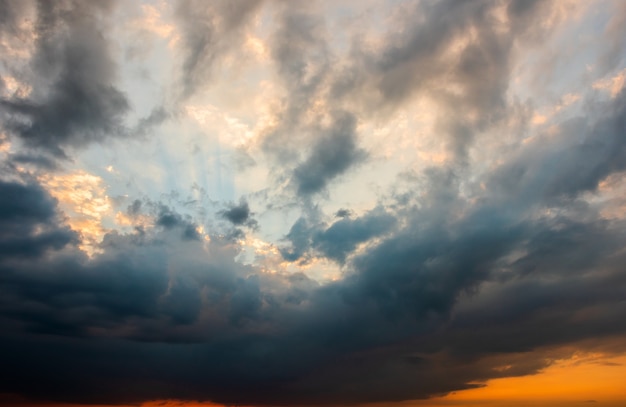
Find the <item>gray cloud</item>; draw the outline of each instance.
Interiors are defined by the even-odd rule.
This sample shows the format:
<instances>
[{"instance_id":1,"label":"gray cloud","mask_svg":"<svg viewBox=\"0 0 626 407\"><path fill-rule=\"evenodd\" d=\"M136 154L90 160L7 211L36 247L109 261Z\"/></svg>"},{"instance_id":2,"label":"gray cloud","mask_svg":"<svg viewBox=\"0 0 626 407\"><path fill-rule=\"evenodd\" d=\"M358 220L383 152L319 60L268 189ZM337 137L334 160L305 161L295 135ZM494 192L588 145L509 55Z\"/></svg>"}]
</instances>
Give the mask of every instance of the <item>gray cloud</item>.
<instances>
[{"instance_id":1,"label":"gray cloud","mask_svg":"<svg viewBox=\"0 0 626 407\"><path fill-rule=\"evenodd\" d=\"M252 218L252 213L249 206L248 202L242 198L238 205L232 204L228 207L230 208L220 212L220 216L227 220L236 226L246 226L250 228L254 229L258 228L258 222Z\"/></svg>"},{"instance_id":2,"label":"gray cloud","mask_svg":"<svg viewBox=\"0 0 626 407\"><path fill-rule=\"evenodd\" d=\"M176 12L183 35L184 47L184 60L182 68L182 80L183 84L182 97L187 98L196 93L210 80L212 71L220 56L236 48L242 39L241 32L258 7L262 4L262 0L243 0L236 4L223 0L207 3L202 1L194 0L179 0Z\"/></svg>"},{"instance_id":3,"label":"gray cloud","mask_svg":"<svg viewBox=\"0 0 626 407\"><path fill-rule=\"evenodd\" d=\"M305 217L300 217L291 227L289 232L285 237L290 243L290 247L281 249L281 254L283 258L289 261L294 261L298 260L307 254L311 245L311 238L317 227L311 224L310 220Z\"/></svg>"},{"instance_id":4,"label":"gray cloud","mask_svg":"<svg viewBox=\"0 0 626 407\"><path fill-rule=\"evenodd\" d=\"M501 200L498 194L485 196L480 205L466 207L466 216L450 219L449 210L464 199L449 192L459 187L451 181L448 193L440 193L440 174L432 171L429 197L419 209L395 213L402 226L389 230L395 219L379 210L357 218L342 218L320 232L306 234L308 244L331 257L341 257L366 237L392 232L348 263L349 276L321 287L303 275L269 274L235 262L231 243L215 237L208 244L184 238L180 231L189 220L163 206L157 215L158 229L128 234L109 233L102 243L103 253L88 261L77 253L71 240L45 249L47 256L36 258L2 254L0 279L3 371L0 389L39 398L81 402L131 402L157 398L210 399L218 402L266 405L316 405L414 399L471 387L476 380L533 373L546 366L551 347L604 337L608 339L625 334L623 299L625 285L622 260L623 224L602 221L587 207L584 217L528 218L520 206L511 212L509 202ZM10 186L31 205L2 204L4 231L18 225L49 223L54 217L54 203L37 184L27 187ZM538 194L535 201L523 203L523 208L551 203ZM573 251L586 261L565 260ZM508 372L493 369L501 365L512 365ZM58 362L67 368L51 375ZM47 383L34 388L28 384L35 380ZM4 242L13 242L18 236L10 233ZM602 318L581 318L590 312Z\"/></svg>"},{"instance_id":5,"label":"gray cloud","mask_svg":"<svg viewBox=\"0 0 626 407\"><path fill-rule=\"evenodd\" d=\"M148 115L140 119L133 129L133 134L142 137L150 134L156 127L160 125L173 116L164 106L158 106L153 108Z\"/></svg>"},{"instance_id":6,"label":"gray cloud","mask_svg":"<svg viewBox=\"0 0 626 407\"><path fill-rule=\"evenodd\" d=\"M615 2L614 4L610 4L612 17L606 28L606 38L608 41L601 57L600 62L600 69L604 74L612 71L619 66L620 62L624 61L624 50L626 46L626 40L624 40L626 29L624 28L626 21L626 8L622 2Z\"/></svg>"},{"instance_id":7,"label":"gray cloud","mask_svg":"<svg viewBox=\"0 0 626 407\"><path fill-rule=\"evenodd\" d=\"M599 183L609 175L626 169L626 146L623 135L626 128L626 91L622 92L609 102L598 102L588 109L598 109L604 112L592 120L588 117L575 117L561 124L554 138L531 144L527 147L520 149L517 155L509 160L491 175L490 187L504 196L526 201L531 200L555 201L559 199L576 197L583 192L596 190Z\"/></svg>"},{"instance_id":8,"label":"gray cloud","mask_svg":"<svg viewBox=\"0 0 626 407\"><path fill-rule=\"evenodd\" d=\"M33 180L26 179L24 183L15 181L0 181L0 256L5 259L25 257L30 258L38 258L43 255L49 250L59 249L71 243L76 243L78 239L77 234L66 227L58 225L58 215L55 209L56 202Z\"/></svg>"},{"instance_id":9,"label":"gray cloud","mask_svg":"<svg viewBox=\"0 0 626 407\"><path fill-rule=\"evenodd\" d=\"M374 237L380 236L391 230L396 222L396 218L392 215L382 210L378 209L370 212L354 220L347 218L342 219L334 223L325 230L320 232L313 237L313 246L325 256L340 262L344 262L347 255L355 250L357 244L365 242Z\"/></svg>"},{"instance_id":10,"label":"gray cloud","mask_svg":"<svg viewBox=\"0 0 626 407\"><path fill-rule=\"evenodd\" d=\"M2 16L0 16L0 35L10 40L15 37L19 37L20 33L19 23L27 14L27 10L29 6L28 2L15 0L2 0L0 3L0 7L3 11Z\"/></svg>"},{"instance_id":11,"label":"gray cloud","mask_svg":"<svg viewBox=\"0 0 626 407\"><path fill-rule=\"evenodd\" d=\"M506 8L508 25L502 28L492 19L494 10L500 3L489 1L464 2L451 0L431 3L406 3L401 11L390 17L389 31L383 36L379 46L372 47L358 37L352 39L349 63L330 79L331 99L347 101L364 115L387 116L412 97L427 95L438 102L440 110L438 114L439 130L458 161L464 161L477 136L509 115L509 104L506 97L517 44L531 45L550 34L542 20L551 14L549 1L511 1ZM468 39L467 34L471 29L472 37Z\"/></svg>"},{"instance_id":12,"label":"gray cloud","mask_svg":"<svg viewBox=\"0 0 626 407\"><path fill-rule=\"evenodd\" d=\"M366 157L365 152L358 147L356 129L357 117L350 112L342 109L340 104L328 98L325 91L327 81L332 77L332 62L334 57L331 52L325 20L316 13L315 6L292 7L287 3L283 3L276 14L277 25L269 44L277 75L286 90L286 94L275 113L279 125L264 135L261 147L266 154L283 168L294 168L283 172L282 176L291 179L298 195L304 197L323 191L328 183ZM312 144L313 148L303 160L302 144ZM315 112L311 111L316 100L322 101L324 105ZM319 125L326 118L331 119L328 126ZM312 122L307 114L316 118Z\"/></svg>"},{"instance_id":13,"label":"gray cloud","mask_svg":"<svg viewBox=\"0 0 626 407\"><path fill-rule=\"evenodd\" d=\"M20 153L14 154L9 157L12 162L16 164L29 164L41 169L48 170L54 170L58 169L58 165L53 156L32 152L28 152L24 153Z\"/></svg>"},{"instance_id":14,"label":"gray cloud","mask_svg":"<svg viewBox=\"0 0 626 407\"><path fill-rule=\"evenodd\" d=\"M307 159L296 167L293 174L298 194L305 196L322 191L330 181L347 171L351 167L365 159L367 155L365 151L357 146L355 132L355 118L349 114L341 114L336 117L331 127L314 142L313 149Z\"/></svg>"},{"instance_id":15,"label":"gray cloud","mask_svg":"<svg viewBox=\"0 0 626 407\"><path fill-rule=\"evenodd\" d=\"M311 104L313 97L318 91L329 71L330 58L326 35L326 28L323 19L307 8L299 9L286 7L278 16L279 23L271 43L272 54L278 73L288 90L288 94L284 109L284 120L287 126L297 124L303 114Z\"/></svg>"},{"instance_id":16,"label":"gray cloud","mask_svg":"<svg viewBox=\"0 0 626 407\"><path fill-rule=\"evenodd\" d=\"M111 7L111 2L37 2L36 40L34 53L29 61L34 90L32 94L24 98L17 96L0 100L0 105L5 117L5 127L12 133L16 134L28 145L41 148L63 157L65 147L82 147L89 143L103 141L106 137L118 136L123 133L123 117L130 107L126 96L114 86L116 68L105 33L106 28L105 19Z\"/></svg>"},{"instance_id":17,"label":"gray cloud","mask_svg":"<svg viewBox=\"0 0 626 407\"><path fill-rule=\"evenodd\" d=\"M292 226L285 238L290 242L290 246L281 249L282 256L289 261L305 260L315 253L341 263L345 262L347 256L355 250L358 244L366 242L371 239L383 235L391 230L396 225L396 218L382 208L377 208L357 218L351 219L346 215L341 219L328 226L324 224L317 223L305 217L299 218Z\"/></svg>"},{"instance_id":18,"label":"gray cloud","mask_svg":"<svg viewBox=\"0 0 626 407\"><path fill-rule=\"evenodd\" d=\"M302 273L291 274L237 262L243 247L207 227L210 239L200 239L195 220L162 203L133 201L126 210L129 216L150 215L155 224L128 232L110 231L91 258L79 249L79 235L64 223L56 202L34 176L12 165L38 159L36 155L6 157L0 182L0 366L0 393L17 393L33 399L87 403L135 403L157 399L209 400L232 405L327 405L401 401L429 397L468 388L488 379L537 373L566 352L562 347L610 352L625 352L626 322L625 221L603 217L600 205L587 200L609 176L622 174L626 168L626 91L602 102L592 95L578 115L512 150L499 164L467 176L468 153L478 133L512 112L506 105L512 47L540 23L544 2L511 1L506 9L511 27L496 31L490 19L493 1L428 2L421 21L410 9L396 20L400 28L373 51L354 46L354 79L334 78L322 20L309 13L281 7L272 52L289 93L281 109L283 126L263 140L265 152L283 165L296 191L312 209L292 225L281 253L289 262L324 257L341 264L342 278L322 285ZM39 25L64 41L41 40L32 69L54 68L61 73L50 82L50 93L2 101L11 126L29 145L53 152L95 141L112 130L127 107L111 108L116 93L96 91L114 76L103 38L82 29L89 21L100 27L98 6L90 4L66 8L83 14L56 15L52 5L40 2ZM458 109L459 117L439 126L452 138L448 145L457 160L415 175L407 194L386 197L385 202L358 217L341 209L328 225L312 199L367 156L357 144L356 124L361 114L373 111L370 101L380 102L380 110L393 109L418 92L435 92L442 77L461 85L458 95L441 90L440 100L446 114ZM200 85L221 48L211 48L219 29L200 3L182 2L180 13L189 31L184 33L186 93ZM304 123L302 116L328 83L334 83L325 113L338 112L327 126ZM238 8L219 3L226 28L236 30L252 16L256 1ZM235 227L253 222L248 202L243 200L220 213ZM471 28L477 32L448 67L444 50ZM338 107L363 94L363 104L344 111ZM53 27L60 25L84 37L67 39ZM300 151L299 141L313 139L311 151ZM70 98L84 104L58 111ZM477 114L476 122L463 112L466 108ZM147 126L163 117L157 110Z\"/></svg>"},{"instance_id":19,"label":"gray cloud","mask_svg":"<svg viewBox=\"0 0 626 407\"><path fill-rule=\"evenodd\" d=\"M389 29L374 46L363 40L361 31L351 38L350 48L341 64L337 63L340 58L330 45L325 21L308 9L301 11L285 7L278 16L280 22L270 44L279 79L283 82L287 93L276 115L280 124L265 135L262 147L282 167L295 163L296 167L292 176L300 196L306 196L324 190L328 181L352 167L364 157L357 144L357 137L335 137L335 145L324 137L324 130L308 123L311 115L321 121L324 116L342 110L356 122L361 117L387 117L406 101L418 96L428 96L438 103L437 129L459 164L465 164L477 137L516 114L506 97L517 44L531 45L538 43L538 36L549 28L543 19L551 15L551 4L542 1L524 2L511 1L506 9L508 24L503 30L493 19L494 9L499 5L491 1L460 2L452 0L432 3L408 3L397 13L390 17ZM304 139L315 144L315 151L302 162L300 149ZM321 113L319 104L313 109L312 101L323 101ZM471 30L473 34L469 41L466 33ZM354 24L369 24L365 19Z\"/></svg>"},{"instance_id":20,"label":"gray cloud","mask_svg":"<svg viewBox=\"0 0 626 407\"><path fill-rule=\"evenodd\" d=\"M156 220L156 224L166 229L178 229L182 230L182 238L188 240L200 240L200 236L196 229L197 225L193 223L189 217L184 217L164 205L159 205L158 214ZM134 206L128 209L135 209Z\"/></svg>"}]
</instances>

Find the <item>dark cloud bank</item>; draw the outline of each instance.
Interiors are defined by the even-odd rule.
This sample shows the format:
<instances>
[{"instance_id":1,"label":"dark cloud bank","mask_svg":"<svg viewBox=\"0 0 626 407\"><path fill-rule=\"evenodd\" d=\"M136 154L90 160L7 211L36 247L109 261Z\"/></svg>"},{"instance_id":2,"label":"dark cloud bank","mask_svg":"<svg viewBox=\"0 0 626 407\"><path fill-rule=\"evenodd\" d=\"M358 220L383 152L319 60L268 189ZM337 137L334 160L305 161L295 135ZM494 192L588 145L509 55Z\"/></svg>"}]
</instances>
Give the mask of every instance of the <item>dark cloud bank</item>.
<instances>
[{"instance_id":1,"label":"dark cloud bank","mask_svg":"<svg viewBox=\"0 0 626 407\"><path fill-rule=\"evenodd\" d=\"M564 345L607 351L622 351L626 327L625 221L606 220L581 195L596 192L601 181L626 169L626 92L608 101L590 101L586 114L564 123L548 144L528 143L482 179L486 188L469 200L461 192L464 166L433 168L421 175L426 188L417 198L400 197L393 208L378 207L357 218L345 210L330 226L302 217L287 236L291 246L282 252L287 260L319 255L345 265L345 278L322 286L303 274L269 274L234 261L239 249L230 240L216 236L206 243L197 234L193 220L159 205L154 227L125 234L110 232L101 243L101 253L90 258L77 248L80 236L64 224L56 202L34 178L4 162L0 195L0 391L37 399L87 403L130 403L163 398L209 400L227 404L278 405L328 405L424 398L470 387L491 378L535 373ZM340 100L367 93L367 87L378 86L381 104L390 109L413 92L430 91L426 80L437 72L440 46L468 26L484 27L452 73L468 85L454 103L479 109L486 122L456 123L445 136L462 163L476 133L510 111L501 106L508 78L508 49L522 31L542 15L543 2L510 2L511 31L497 35L489 30L488 1L441 1L429 6L426 22L407 26L403 38L391 38L379 56L355 51L354 64L363 64L353 79L332 77L334 96ZM37 29L54 34L38 39L32 69L51 69L58 74L46 84L50 93L2 100L3 125L29 145L57 152L68 146L81 146L114 134L127 105L123 94L111 84L113 68L103 37L85 25L100 26L96 17L107 10L100 2L62 2L71 12L57 13L49 2L39 2ZM294 89L285 105L286 122L298 122L297 100L307 100L327 70L319 20L288 11L280 30L297 30L295 46L274 39L275 57L285 63L277 70L292 79ZM295 165L292 174L296 192L308 198L365 156L355 138L356 113L336 114L330 127L323 129L309 156ZM195 2L181 2L180 16L190 24L184 42L195 57L185 59L186 93L201 76L203 61L211 61L212 28L205 15L194 12ZM252 221L247 201L240 201L220 214L236 227ZM235 30L259 4L249 1L239 12L225 7L226 22ZM301 62L313 46L321 68L305 78ZM2 1L14 7L0 18L3 36L15 29L10 16L21 13L17 3ZM271 144L285 135L279 132L268 137L266 150L277 156L288 153ZM72 39L57 39L56 24L64 24Z\"/></svg>"}]
</instances>

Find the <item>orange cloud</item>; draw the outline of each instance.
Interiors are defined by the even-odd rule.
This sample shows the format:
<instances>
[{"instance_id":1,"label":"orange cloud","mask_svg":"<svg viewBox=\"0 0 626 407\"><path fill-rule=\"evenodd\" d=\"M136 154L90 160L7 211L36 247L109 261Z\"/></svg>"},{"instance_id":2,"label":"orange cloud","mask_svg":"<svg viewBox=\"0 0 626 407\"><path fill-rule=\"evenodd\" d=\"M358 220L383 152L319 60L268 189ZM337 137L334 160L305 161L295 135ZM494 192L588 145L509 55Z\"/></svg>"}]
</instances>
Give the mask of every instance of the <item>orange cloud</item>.
<instances>
[{"instance_id":1,"label":"orange cloud","mask_svg":"<svg viewBox=\"0 0 626 407\"><path fill-rule=\"evenodd\" d=\"M81 248L88 253L93 253L107 230L103 225L104 218L111 215L112 205L103 181L100 177L90 174L82 170L66 174L47 174L42 176L40 180L50 193L54 197L59 201L60 208L68 218L69 225L75 230L81 233L82 237Z\"/></svg>"}]
</instances>

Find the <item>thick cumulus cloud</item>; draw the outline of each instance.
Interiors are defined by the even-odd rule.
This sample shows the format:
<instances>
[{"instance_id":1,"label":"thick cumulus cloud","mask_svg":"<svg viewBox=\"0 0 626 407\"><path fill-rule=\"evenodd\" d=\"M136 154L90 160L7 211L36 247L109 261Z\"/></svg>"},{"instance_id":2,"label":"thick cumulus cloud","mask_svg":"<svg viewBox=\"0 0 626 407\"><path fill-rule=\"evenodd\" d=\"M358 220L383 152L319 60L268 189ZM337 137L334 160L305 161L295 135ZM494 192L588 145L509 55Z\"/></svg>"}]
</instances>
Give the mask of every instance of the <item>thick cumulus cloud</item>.
<instances>
[{"instance_id":1,"label":"thick cumulus cloud","mask_svg":"<svg viewBox=\"0 0 626 407\"><path fill-rule=\"evenodd\" d=\"M539 1L449 1L408 3L389 20L395 28L383 34L376 46L353 39L347 63L337 65L325 21L314 5L298 8L283 2L271 5L273 21L268 50L285 94L272 116L276 125L262 132L259 144L287 188L308 211L294 222L278 250L277 264L241 261L246 242L218 229L222 223L255 231L261 222L254 196L216 208L217 224L201 223L170 203L120 198L133 227L108 231L92 253L82 252L80 232L72 229L39 173L29 173L26 164L55 171L46 154L59 154L115 134L128 107L124 94L112 85L116 71L104 30L112 6L105 2L40 2L36 4L1 0L0 31L4 47L29 30L15 20L34 12L36 36L27 74L37 78L29 95L13 94L2 99L3 126L25 143L26 149L2 155L0 189L0 392L59 402L125 404L157 399L206 400L232 405L329 405L412 400L470 388L487 379L534 374L571 349L623 353L626 334L626 222L623 215L605 216L603 194L611 177L622 177L626 168L626 90L603 96L592 90L576 114L554 122L503 152L501 159L473 168L471 153L482 135L518 113L507 96L517 44L532 44L551 27L554 3ZM359 146L359 124L374 115L378 120L420 94L434 98L439 107L437 123L453 159L407 176L408 192L393 189L367 210L339 209L330 221L317 204L331 185L366 163L370 153ZM178 4L183 98L191 98L211 77L216 62L245 37L245 29L264 5L259 1L206 3L182 0ZM288 272L276 265L284 260L307 266L326 259L340 267L339 277L323 284L302 272ZM145 122L146 129L161 122L168 114L157 109ZM527 137L524 128L513 138Z\"/></svg>"},{"instance_id":2,"label":"thick cumulus cloud","mask_svg":"<svg viewBox=\"0 0 626 407\"><path fill-rule=\"evenodd\" d=\"M3 27L13 28L31 16L18 14L16 10L30 7L34 9L35 20L31 32L25 32L16 41L20 45L33 40L33 49L26 67L13 66L10 53L4 63L13 68L14 74L33 89L29 95L14 95L0 100L5 129L21 138L28 145L44 149L57 155L64 155L66 147L82 147L90 143L103 141L108 137L121 135L124 131L123 119L130 106L127 98L115 85L117 67L107 37L107 18L114 5L109 1L97 1L75 2L70 1L29 3L18 7L9 0L11 13L5 19L14 14L15 20L3 23Z\"/></svg>"}]
</instances>

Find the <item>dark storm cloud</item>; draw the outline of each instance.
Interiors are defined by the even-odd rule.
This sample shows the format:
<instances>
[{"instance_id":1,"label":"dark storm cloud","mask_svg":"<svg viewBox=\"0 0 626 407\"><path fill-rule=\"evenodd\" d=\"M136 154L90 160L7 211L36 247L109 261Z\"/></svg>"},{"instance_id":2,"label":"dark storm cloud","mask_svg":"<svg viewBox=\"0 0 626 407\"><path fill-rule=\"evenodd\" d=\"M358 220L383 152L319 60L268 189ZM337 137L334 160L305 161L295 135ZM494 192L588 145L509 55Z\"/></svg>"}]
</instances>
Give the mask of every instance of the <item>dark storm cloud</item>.
<instances>
[{"instance_id":1,"label":"dark storm cloud","mask_svg":"<svg viewBox=\"0 0 626 407\"><path fill-rule=\"evenodd\" d=\"M293 175L298 194L302 196L307 196L322 191L330 181L342 174L357 163L364 160L368 154L357 146L355 131L356 122L352 115L344 113L337 115L331 127L322 134L314 142L313 148L309 156L295 168Z\"/></svg>"},{"instance_id":2,"label":"dark storm cloud","mask_svg":"<svg viewBox=\"0 0 626 407\"><path fill-rule=\"evenodd\" d=\"M36 183L28 179L25 183L14 181L0 181L0 258L5 259L11 259L15 257L23 257L36 258L44 254L49 250L62 248L68 244L77 242L78 236L68 228L57 225L58 220L55 208L57 203Z\"/></svg>"},{"instance_id":3,"label":"dark storm cloud","mask_svg":"<svg viewBox=\"0 0 626 407\"><path fill-rule=\"evenodd\" d=\"M56 202L32 179L30 183L2 182L0 188L5 199L0 202L0 258L1 324L19 321L27 332L98 337L107 331L115 336L125 330L123 320L129 318L143 321L140 329L133 328L127 333L139 340L150 340L152 330L161 331L159 319L167 325L186 325L196 321L204 300L223 310L204 322L217 326L222 318L235 321L244 321L255 312L255 303L250 301L259 284L247 276L247 268L235 263L227 242L213 244L208 252L203 250L194 223L161 204L155 219L157 228L150 232L140 229L128 234L111 233L105 236L100 246L102 253L89 260L76 248L77 234L62 224L57 214ZM193 340L185 334L180 340ZM207 254L212 261L206 261Z\"/></svg>"},{"instance_id":4,"label":"dark storm cloud","mask_svg":"<svg viewBox=\"0 0 626 407\"><path fill-rule=\"evenodd\" d=\"M80 147L123 133L123 117L130 107L126 96L115 87L116 68L106 36L106 18L113 5L111 1L72 1L52 2L42 1L36 3L35 46L27 75L21 79L32 85L33 93L27 97L14 96L0 100L0 105L5 117L5 126L10 132L19 136L27 145L44 149L58 155L64 155L66 147Z\"/></svg>"},{"instance_id":5,"label":"dark storm cloud","mask_svg":"<svg viewBox=\"0 0 626 407\"><path fill-rule=\"evenodd\" d=\"M215 237L208 243L184 239L179 230L191 221L163 206L156 216L157 229L127 234L109 233L102 243L103 252L88 260L69 244L48 247L45 258L19 257L4 254L0 262L1 360L3 366L0 390L38 398L82 402L129 402L165 398L212 400L228 404L281 405L317 405L406 400L472 387L475 381L537 372L549 364L550 347L626 334L626 311L622 303L626 282L622 249L625 239L623 222L602 220L591 207L576 207L555 217L527 217L532 207L549 208L554 201L539 193L525 200L487 192L472 206L459 193L459 178L434 169L424 175L430 178L421 206L402 209L395 216L378 209L357 218L342 218L326 228L301 221L305 250L314 249L340 259L366 238L381 235L381 240L346 263L350 273L340 280L321 286L301 274L264 273L236 262L232 243ZM5 230L53 220L54 203L36 183L27 188L12 185L14 195L31 204L25 214L16 201L3 204ZM590 119L585 138L611 143L612 149L602 149L609 165L600 177L621 169L609 157L625 143L611 133L593 131L624 119L619 97L595 121ZM142 205L132 204L131 212L141 211ZM450 216L462 207L464 216ZM494 172L508 174L505 165ZM569 150L562 148L560 162ZM546 172L546 179L559 173ZM12 233L4 241L18 238ZM510 364L509 370L495 369Z\"/></svg>"},{"instance_id":6,"label":"dark storm cloud","mask_svg":"<svg viewBox=\"0 0 626 407\"><path fill-rule=\"evenodd\" d=\"M36 306L26 316L5 308L3 314L27 323L31 331L68 334L82 325L82 336L101 336L98 326L106 326L108 335L142 339L138 342L113 338L106 339L46 338L37 335L3 336L3 362L12 373L1 380L5 389L30 395L72 401L94 401L95 388L100 389L97 402L117 402L170 397L213 400L226 403L285 405L347 403L402 400L471 387L470 382L504 375L493 368L512 363L508 375L532 373L546 366L545 355L519 357L517 353L547 345L567 343L584 337L625 333L625 324L617 323L626 311L617 306L624 293L623 269L599 276L591 269L566 281L513 280L464 304L445 330L440 329L459 291L471 286L473 280L486 277L472 268L492 263L516 243L528 238L533 228L550 229L553 225L524 225L512 233L508 223L480 221L486 215L478 213L459 225L452 225L460 240L441 232L431 244L427 236L434 230L425 230L419 239L407 239L411 226L363 258L358 276L321 288L296 275L268 283L269 276L235 277L243 270L227 269L230 260L215 269L201 261L196 272L188 262L168 287L165 264L175 265L175 254L157 246L144 249L145 260L132 266L121 260L137 257L138 242L119 238L118 253L109 252L107 261L95 261L87 279L71 272L63 284L58 276L54 288L42 273L29 272L28 281L20 281L18 293L64 311L56 313L49 311L36 318ZM610 242L625 236L600 224L595 238ZM623 259L602 257L594 266L619 267ZM202 299L211 301L209 320L202 321ZM135 315L134 331L125 331L122 319ZM39 377L47 377L45 386L27 386ZM580 319L591 310L604 318ZM553 232L567 237L572 230L559 228ZM278 284L289 284L289 289L277 295ZM50 376L57 363L67 368ZM503 237L507 238L491 250L487 246ZM392 260L388 265L376 258L383 255ZM168 326L155 316L170 317ZM203 297L199 281L210 294ZM73 383L71 391L65 390L67 381ZM99 284L84 285L101 277ZM537 272L543 273L543 265L537 265ZM145 240L142 247L153 245Z\"/></svg>"}]
</instances>

